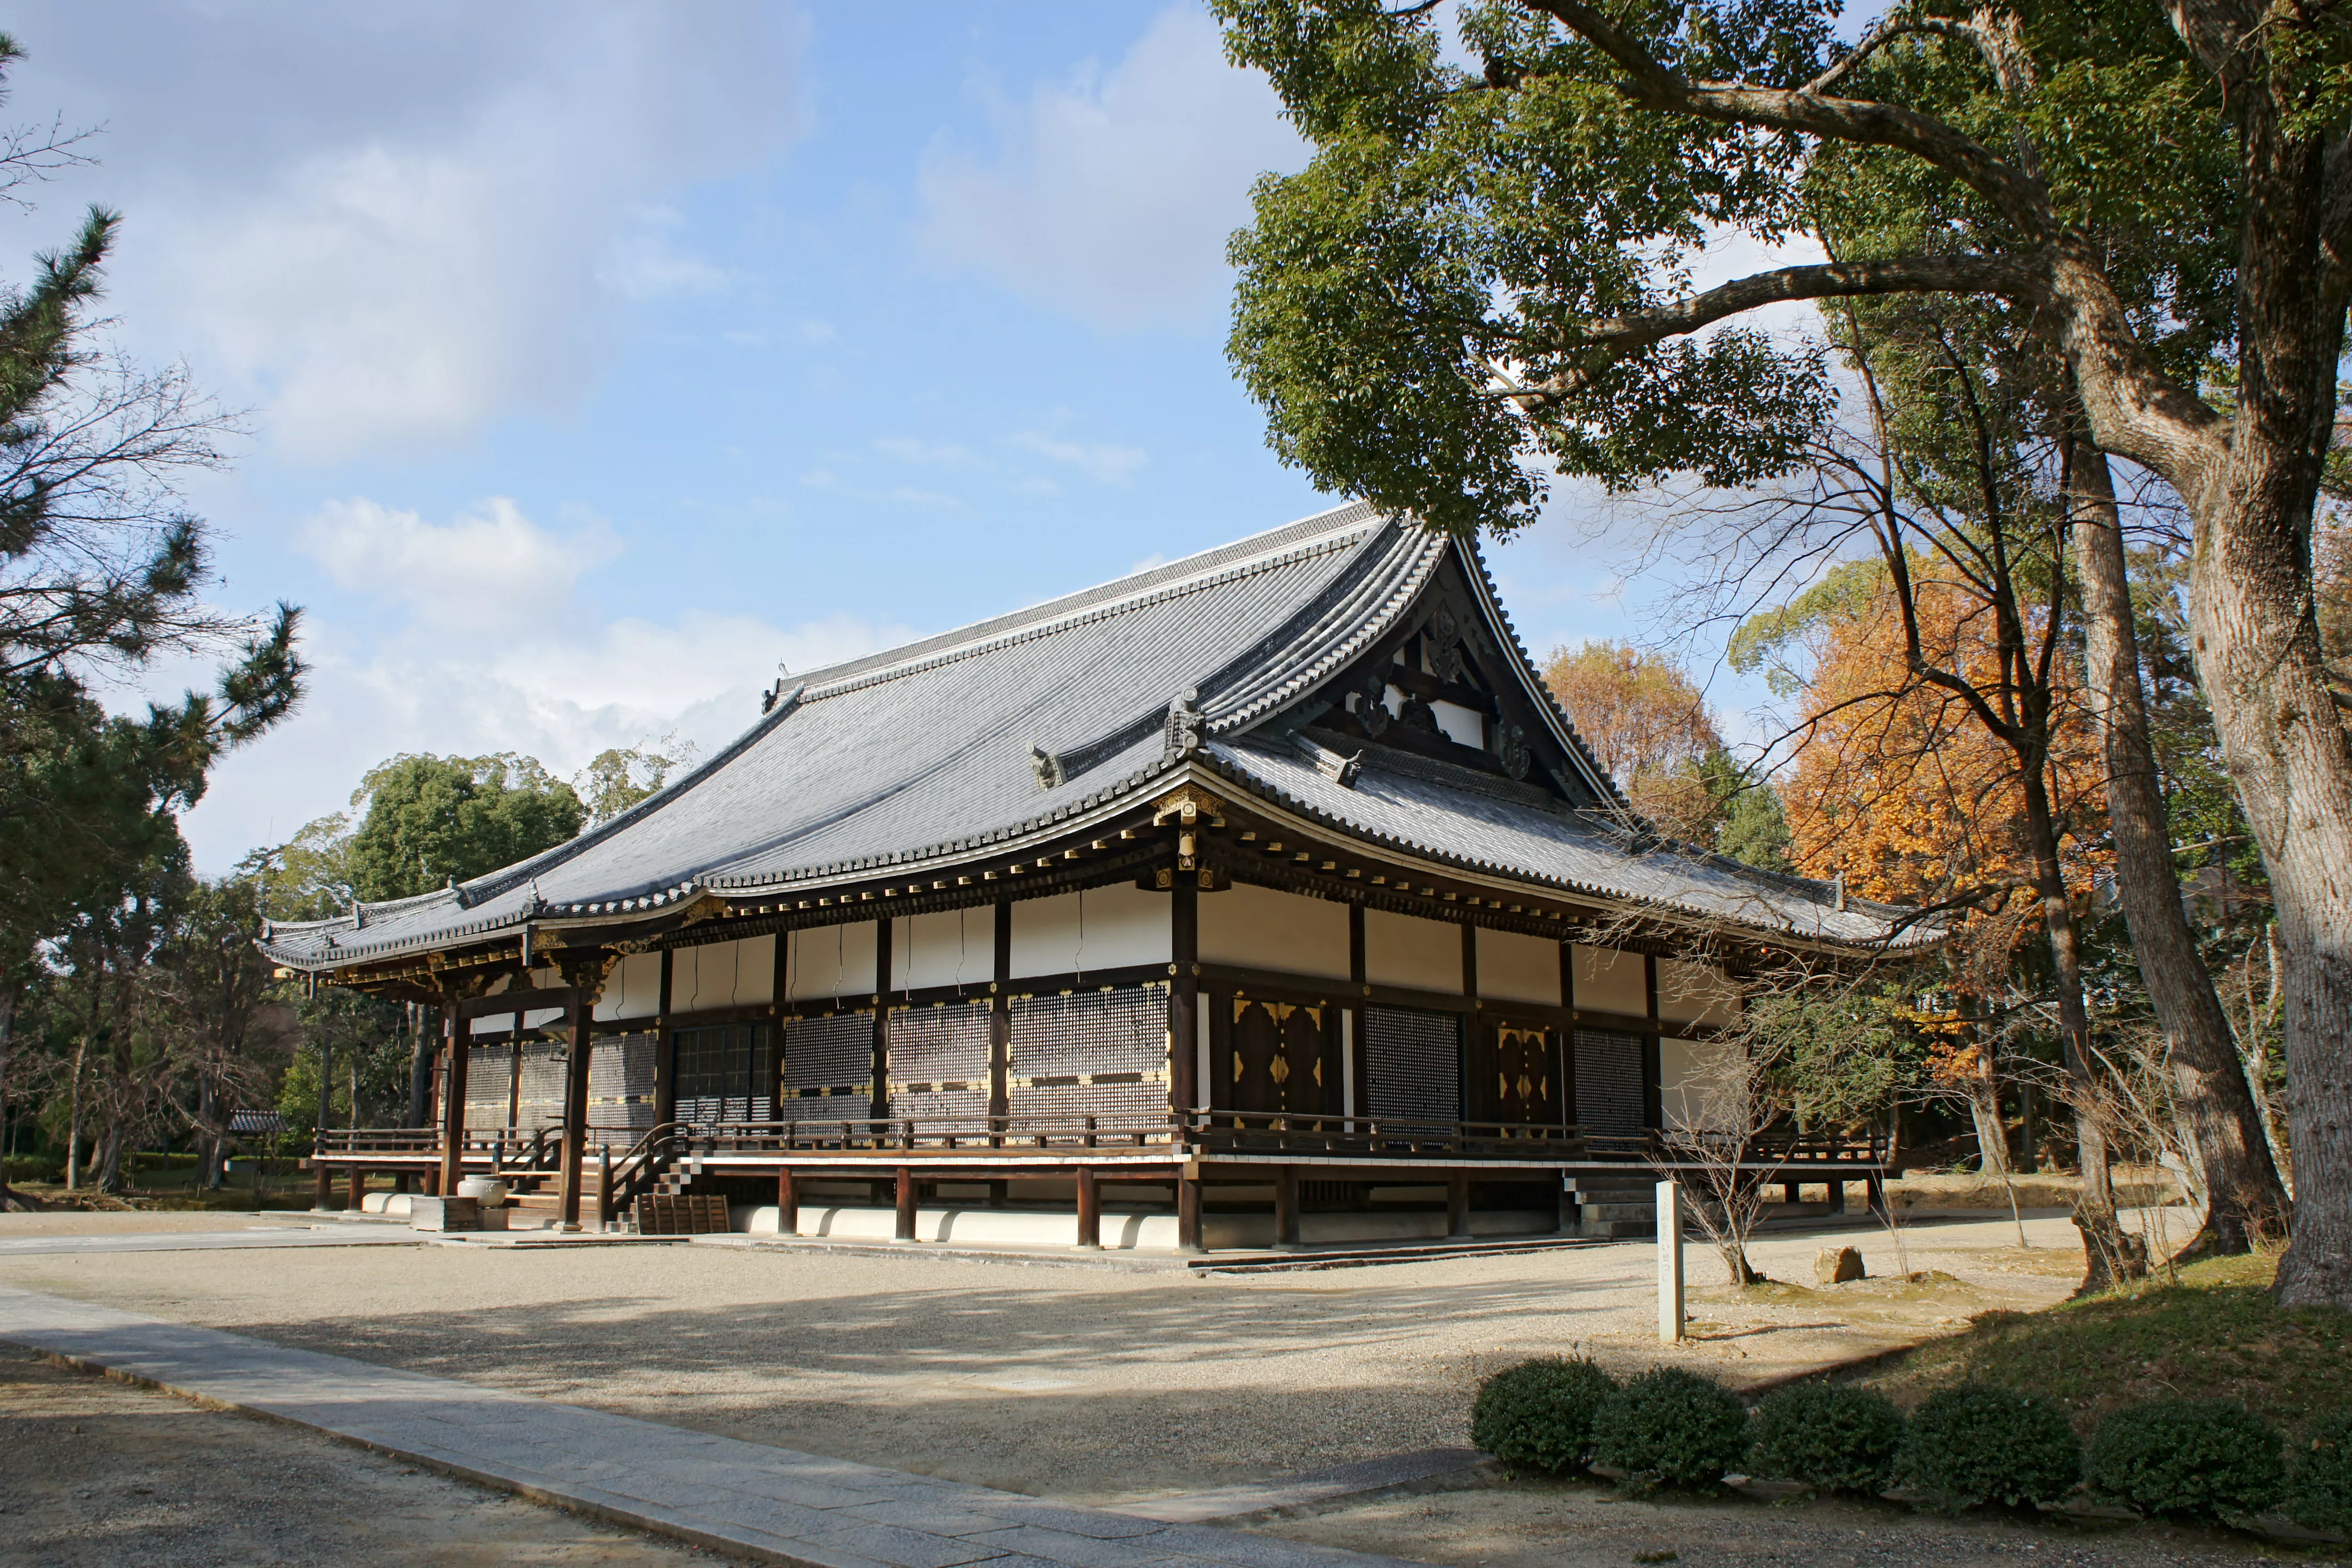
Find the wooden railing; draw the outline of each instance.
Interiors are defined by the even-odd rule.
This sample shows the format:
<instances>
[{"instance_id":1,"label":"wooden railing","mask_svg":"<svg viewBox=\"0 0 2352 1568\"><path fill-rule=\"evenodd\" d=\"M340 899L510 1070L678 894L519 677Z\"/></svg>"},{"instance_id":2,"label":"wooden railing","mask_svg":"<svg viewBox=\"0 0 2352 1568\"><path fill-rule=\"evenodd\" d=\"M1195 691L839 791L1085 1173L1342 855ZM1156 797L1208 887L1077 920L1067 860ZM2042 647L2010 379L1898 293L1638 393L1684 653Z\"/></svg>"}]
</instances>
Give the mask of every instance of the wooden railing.
<instances>
[{"instance_id":1,"label":"wooden railing","mask_svg":"<svg viewBox=\"0 0 2352 1568\"><path fill-rule=\"evenodd\" d=\"M1148 1151L1333 1155L1386 1159L1588 1160L1611 1163L1691 1164L1693 1153L1681 1136L1652 1131L1633 1134L1582 1133L1575 1126L1202 1110L1159 1117L869 1118L664 1124L652 1130L590 1126L583 1141L583 1163L611 1169L614 1201L625 1203L677 1159L757 1155L867 1153L878 1159L907 1152ZM1882 1133L1854 1135L1774 1132L1752 1140L1741 1165L1885 1164L1888 1150ZM551 1174L561 1168L562 1129L469 1129L462 1150L467 1163L518 1175ZM330 1129L318 1137L319 1156L341 1162L434 1155L441 1146L436 1129Z\"/></svg>"}]
</instances>

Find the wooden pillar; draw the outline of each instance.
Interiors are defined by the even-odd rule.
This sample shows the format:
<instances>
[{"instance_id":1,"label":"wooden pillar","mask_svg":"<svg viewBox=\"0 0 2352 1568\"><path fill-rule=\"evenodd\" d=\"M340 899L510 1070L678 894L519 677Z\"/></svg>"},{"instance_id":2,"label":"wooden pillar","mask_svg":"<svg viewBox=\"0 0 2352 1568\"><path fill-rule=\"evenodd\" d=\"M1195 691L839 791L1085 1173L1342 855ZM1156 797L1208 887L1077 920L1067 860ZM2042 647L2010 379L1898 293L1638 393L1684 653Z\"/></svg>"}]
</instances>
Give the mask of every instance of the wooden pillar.
<instances>
[{"instance_id":1,"label":"wooden pillar","mask_svg":"<svg viewBox=\"0 0 2352 1568\"><path fill-rule=\"evenodd\" d=\"M1795 1205L1801 1202L1801 1184L1795 1181L1787 1181L1782 1184L1782 1200L1785 1205Z\"/></svg>"},{"instance_id":2,"label":"wooden pillar","mask_svg":"<svg viewBox=\"0 0 2352 1568\"><path fill-rule=\"evenodd\" d=\"M1661 1033L1658 1014L1658 965L1655 954L1646 954L1644 960L1646 1011L1650 1027L1643 1037L1643 1064L1645 1124L1652 1129L1664 1129Z\"/></svg>"},{"instance_id":3,"label":"wooden pillar","mask_svg":"<svg viewBox=\"0 0 2352 1568\"><path fill-rule=\"evenodd\" d=\"M366 1172L354 1166L348 1173L345 1208L349 1212L362 1212Z\"/></svg>"},{"instance_id":4,"label":"wooden pillar","mask_svg":"<svg viewBox=\"0 0 2352 1568\"><path fill-rule=\"evenodd\" d=\"M1282 1164L1276 1169L1274 1203L1275 1219L1275 1246L1286 1249L1298 1246L1300 1238L1299 1196L1297 1167Z\"/></svg>"},{"instance_id":5,"label":"wooden pillar","mask_svg":"<svg viewBox=\"0 0 2352 1568\"><path fill-rule=\"evenodd\" d=\"M520 1127L520 1089L522 1072L524 1044L524 1015L518 1014L513 1016L513 1026L509 1052L509 1079L506 1125L509 1128Z\"/></svg>"},{"instance_id":6,"label":"wooden pillar","mask_svg":"<svg viewBox=\"0 0 2352 1568\"><path fill-rule=\"evenodd\" d=\"M1369 1117L1369 1081L1365 1072L1364 1013L1361 999L1369 990L1366 949L1366 910L1360 903L1349 905L1349 940L1350 1003L1347 1010L1349 1047L1344 1064L1349 1104L1356 1117Z\"/></svg>"},{"instance_id":7,"label":"wooden pillar","mask_svg":"<svg viewBox=\"0 0 2352 1568\"><path fill-rule=\"evenodd\" d=\"M917 1240L917 1185L910 1168L901 1167L896 1170L896 1239L902 1242L911 1242Z\"/></svg>"},{"instance_id":8,"label":"wooden pillar","mask_svg":"<svg viewBox=\"0 0 2352 1568\"><path fill-rule=\"evenodd\" d=\"M318 1156L315 1146L312 1163L314 1173L314 1211L325 1211L329 1209L331 1180L331 1169Z\"/></svg>"},{"instance_id":9,"label":"wooden pillar","mask_svg":"<svg viewBox=\"0 0 2352 1568\"><path fill-rule=\"evenodd\" d=\"M1467 1171L1457 1170L1448 1173L1447 1182L1448 1225L1447 1233L1449 1237L1465 1237L1469 1236L1470 1181Z\"/></svg>"},{"instance_id":10,"label":"wooden pillar","mask_svg":"<svg viewBox=\"0 0 2352 1568\"><path fill-rule=\"evenodd\" d=\"M1574 1018L1575 999L1574 945L1564 939L1559 944L1559 978L1561 1007L1567 1012L1568 1020L1561 1029L1559 1059L1562 1120L1565 1126L1577 1126L1576 1059Z\"/></svg>"},{"instance_id":11,"label":"wooden pillar","mask_svg":"<svg viewBox=\"0 0 2352 1568\"><path fill-rule=\"evenodd\" d=\"M1197 1176L1180 1174L1177 1184L1177 1216L1178 1249L1182 1252L1198 1253L1202 1251L1202 1183Z\"/></svg>"},{"instance_id":12,"label":"wooden pillar","mask_svg":"<svg viewBox=\"0 0 2352 1568\"><path fill-rule=\"evenodd\" d=\"M1832 1178L1826 1184L1829 1212L1833 1215L1843 1215L1846 1211L1845 1182L1842 1179Z\"/></svg>"},{"instance_id":13,"label":"wooden pillar","mask_svg":"<svg viewBox=\"0 0 2352 1568\"><path fill-rule=\"evenodd\" d=\"M1203 1105L1198 1082L1198 877L1194 873L1179 871L1171 893L1171 955L1173 971L1169 1007L1171 1109L1181 1124L1189 1123L1191 1113Z\"/></svg>"},{"instance_id":14,"label":"wooden pillar","mask_svg":"<svg viewBox=\"0 0 2352 1568\"><path fill-rule=\"evenodd\" d=\"M798 1224L798 1207L793 1172L787 1166L779 1168L777 1175L778 1231L780 1236L789 1237L796 1234Z\"/></svg>"},{"instance_id":15,"label":"wooden pillar","mask_svg":"<svg viewBox=\"0 0 2352 1568\"><path fill-rule=\"evenodd\" d=\"M567 1232L580 1229L592 1043L590 1007L583 990L575 984L569 1009L569 1050L563 1112L563 1141L561 1173L561 1228Z\"/></svg>"},{"instance_id":16,"label":"wooden pillar","mask_svg":"<svg viewBox=\"0 0 2352 1568\"><path fill-rule=\"evenodd\" d=\"M998 1124L1010 1116L1009 1091L1010 1064L1010 987L1012 959L1013 912L1011 900L998 900L992 908L992 994L990 1049L989 1116ZM992 1186L992 1204L1003 1204L1002 1183Z\"/></svg>"},{"instance_id":17,"label":"wooden pillar","mask_svg":"<svg viewBox=\"0 0 2352 1568\"><path fill-rule=\"evenodd\" d=\"M1886 1212L1886 1200L1882 1178L1874 1173L1864 1177L1866 1205L1871 1213L1883 1218Z\"/></svg>"},{"instance_id":18,"label":"wooden pillar","mask_svg":"<svg viewBox=\"0 0 2352 1568\"><path fill-rule=\"evenodd\" d=\"M1570 1181L1563 1172L1560 1176L1556 1224L1556 1233L1565 1235L1574 1235L1580 1231L1580 1205L1578 1193Z\"/></svg>"},{"instance_id":19,"label":"wooden pillar","mask_svg":"<svg viewBox=\"0 0 2352 1568\"><path fill-rule=\"evenodd\" d=\"M1465 917L1461 928L1463 994L1469 1004L1458 1037L1457 1062L1457 1100L1454 1115L1456 1121L1469 1121L1472 1103L1472 1063L1481 1059L1478 1047L1483 1045L1486 1024L1478 999L1476 927Z\"/></svg>"},{"instance_id":20,"label":"wooden pillar","mask_svg":"<svg viewBox=\"0 0 2352 1568\"><path fill-rule=\"evenodd\" d=\"M1096 1173L1091 1166L1080 1166L1076 1173L1076 1246L1081 1248L1098 1249L1100 1246L1100 1210L1099 1189Z\"/></svg>"},{"instance_id":21,"label":"wooden pillar","mask_svg":"<svg viewBox=\"0 0 2352 1568\"><path fill-rule=\"evenodd\" d=\"M872 1039L870 1117L878 1122L889 1116L888 1080L889 1065L888 1035L889 1010L887 1000L892 964L891 943L893 921L887 915L876 920L876 965ZM905 1177L901 1173L901 1209L906 1212Z\"/></svg>"},{"instance_id":22,"label":"wooden pillar","mask_svg":"<svg viewBox=\"0 0 2352 1568\"><path fill-rule=\"evenodd\" d=\"M465 1138L467 1065L467 1041L454 996L443 1004L444 1048L442 1160L437 1192L442 1196L455 1195L461 1175Z\"/></svg>"},{"instance_id":23,"label":"wooden pillar","mask_svg":"<svg viewBox=\"0 0 2352 1568\"><path fill-rule=\"evenodd\" d=\"M656 1077L655 1125L666 1125L676 1119L675 1047L669 1022L673 1007L672 985L673 971L673 952L666 948L660 952L656 1014L653 1021Z\"/></svg>"}]
</instances>

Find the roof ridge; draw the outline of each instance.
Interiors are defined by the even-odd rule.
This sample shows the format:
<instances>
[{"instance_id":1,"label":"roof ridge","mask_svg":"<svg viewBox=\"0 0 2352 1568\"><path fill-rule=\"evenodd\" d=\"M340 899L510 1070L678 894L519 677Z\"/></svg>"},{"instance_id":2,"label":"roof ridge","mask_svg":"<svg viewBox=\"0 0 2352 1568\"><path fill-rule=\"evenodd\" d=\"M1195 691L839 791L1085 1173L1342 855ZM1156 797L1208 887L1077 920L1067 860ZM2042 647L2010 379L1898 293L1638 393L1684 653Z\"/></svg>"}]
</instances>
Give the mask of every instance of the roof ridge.
<instances>
[{"instance_id":1,"label":"roof ridge","mask_svg":"<svg viewBox=\"0 0 2352 1568\"><path fill-rule=\"evenodd\" d=\"M1081 590L878 652L797 675L812 701L864 687L873 679L912 672L1065 626L1136 601L1229 580L1235 567L1279 564L1276 559L1296 547L1380 520L1368 502L1354 501L1255 535Z\"/></svg>"}]
</instances>

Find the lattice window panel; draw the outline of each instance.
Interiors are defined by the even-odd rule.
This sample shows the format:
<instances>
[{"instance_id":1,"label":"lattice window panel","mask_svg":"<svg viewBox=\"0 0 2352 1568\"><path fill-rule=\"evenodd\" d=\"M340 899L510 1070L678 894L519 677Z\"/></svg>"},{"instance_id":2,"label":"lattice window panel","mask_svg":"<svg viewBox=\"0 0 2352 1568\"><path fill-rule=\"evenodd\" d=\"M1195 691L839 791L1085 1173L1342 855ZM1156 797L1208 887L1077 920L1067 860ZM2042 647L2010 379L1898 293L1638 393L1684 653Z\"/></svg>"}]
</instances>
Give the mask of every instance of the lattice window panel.
<instances>
[{"instance_id":1,"label":"lattice window panel","mask_svg":"<svg viewBox=\"0 0 2352 1568\"><path fill-rule=\"evenodd\" d=\"M589 1124L601 1129L627 1129L640 1133L654 1127L657 1110L658 1089L657 1038L648 1031L595 1037L591 1064Z\"/></svg>"},{"instance_id":2,"label":"lattice window panel","mask_svg":"<svg viewBox=\"0 0 2352 1568\"><path fill-rule=\"evenodd\" d=\"M520 1080L516 1106L516 1126L526 1131L562 1125L566 1085L565 1047L553 1041L529 1038L522 1043Z\"/></svg>"},{"instance_id":3,"label":"lattice window panel","mask_svg":"<svg viewBox=\"0 0 2352 1568\"><path fill-rule=\"evenodd\" d=\"M889 1112L893 1118L924 1121L977 1121L988 1115L991 1005L987 1003L954 1002L922 1007L904 1007L890 1011L888 1026Z\"/></svg>"},{"instance_id":4,"label":"lattice window panel","mask_svg":"<svg viewBox=\"0 0 2352 1568\"><path fill-rule=\"evenodd\" d=\"M1371 1116L1452 1122L1461 1119L1460 1019L1455 1014L1374 1006L1363 1009L1363 1026L1367 1108Z\"/></svg>"},{"instance_id":5,"label":"lattice window panel","mask_svg":"<svg viewBox=\"0 0 2352 1568\"><path fill-rule=\"evenodd\" d=\"M1169 1116L1167 992L1163 984L1012 999L1008 1106L1013 1117L1076 1122L1091 1114L1103 1126L1162 1125Z\"/></svg>"},{"instance_id":6,"label":"lattice window panel","mask_svg":"<svg viewBox=\"0 0 2352 1568\"><path fill-rule=\"evenodd\" d=\"M504 1043L470 1047L467 1069L465 1125L470 1130L495 1131L509 1126L512 1061L512 1046Z\"/></svg>"},{"instance_id":7,"label":"lattice window panel","mask_svg":"<svg viewBox=\"0 0 2352 1568\"><path fill-rule=\"evenodd\" d=\"M871 1110L873 1019L870 1012L849 1012L789 1020L786 1024L783 1075L784 1099L779 1110L782 1120L866 1121Z\"/></svg>"},{"instance_id":8,"label":"lattice window panel","mask_svg":"<svg viewBox=\"0 0 2352 1568\"><path fill-rule=\"evenodd\" d=\"M676 1120L696 1125L774 1120L772 1033L767 1025L754 1023L691 1027L676 1030Z\"/></svg>"},{"instance_id":9,"label":"lattice window panel","mask_svg":"<svg viewBox=\"0 0 2352 1568\"><path fill-rule=\"evenodd\" d=\"M1638 1035L1605 1030L1579 1029L1575 1035L1575 1120L1580 1131L1589 1135L1637 1135L1643 1132L1646 1121L1643 1075L1643 1039Z\"/></svg>"}]
</instances>

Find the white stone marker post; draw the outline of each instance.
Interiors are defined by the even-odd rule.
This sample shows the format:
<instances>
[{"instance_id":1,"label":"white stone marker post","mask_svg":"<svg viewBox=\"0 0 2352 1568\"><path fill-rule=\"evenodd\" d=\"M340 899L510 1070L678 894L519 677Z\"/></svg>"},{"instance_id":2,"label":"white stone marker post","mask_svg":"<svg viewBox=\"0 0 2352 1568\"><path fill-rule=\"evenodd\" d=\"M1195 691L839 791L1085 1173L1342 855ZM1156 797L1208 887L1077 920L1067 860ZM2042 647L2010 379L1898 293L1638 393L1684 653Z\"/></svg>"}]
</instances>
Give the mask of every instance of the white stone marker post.
<instances>
[{"instance_id":1,"label":"white stone marker post","mask_svg":"<svg viewBox=\"0 0 2352 1568\"><path fill-rule=\"evenodd\" d=\"M1662 1180L1655 1184L1655 1205L1657 1224L1658 1310L1657 1330L1660 1342L1677 1342L1684 1338L1685 1312L1682 1191L1678 1181Z\"/></svg>"}]
</instances>

